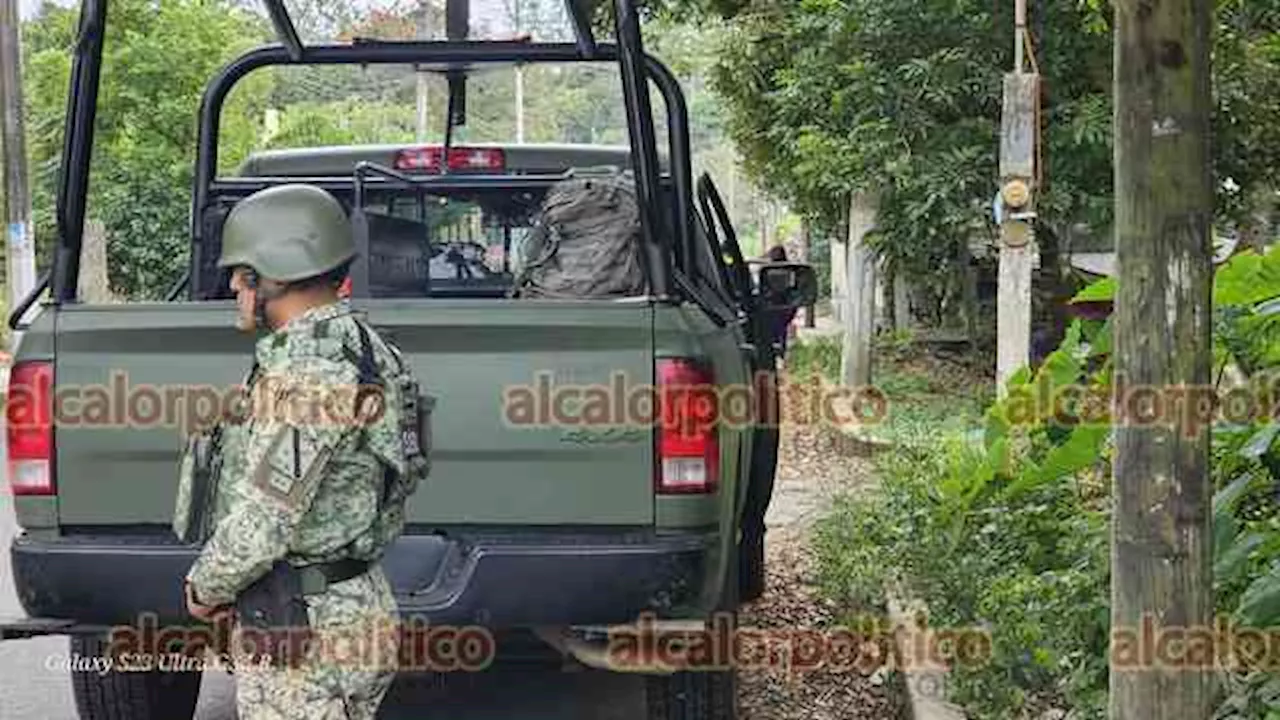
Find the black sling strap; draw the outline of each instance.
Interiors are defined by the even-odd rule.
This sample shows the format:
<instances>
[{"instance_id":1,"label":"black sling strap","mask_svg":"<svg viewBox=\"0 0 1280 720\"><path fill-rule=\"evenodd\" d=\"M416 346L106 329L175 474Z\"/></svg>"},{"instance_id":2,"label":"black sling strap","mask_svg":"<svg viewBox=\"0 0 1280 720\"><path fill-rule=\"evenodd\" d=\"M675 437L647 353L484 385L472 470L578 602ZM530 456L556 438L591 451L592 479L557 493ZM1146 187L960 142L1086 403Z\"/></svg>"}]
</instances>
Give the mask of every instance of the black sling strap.
<instances>
[{"instance_id":1,"label":"black sling strap","mask_svg":"<svg viewBox=\"0 0 1280 720\"><path fill-rule=\"evenodd\" d=\"M378 394L377 402L386 402L384 390L387 384L378 369L373 353L371 338L362 321L353 318L360 338L361 349L358 355L347 346L343 345L343 352L358 368L358 388L356 395L355 407L358 413L363 407L365 399L369 394ZM384 464L383 471L383 491L379 506L380 511L385 506L395 479L394 471L391 467Z\"/></svg>"}]
</instances>

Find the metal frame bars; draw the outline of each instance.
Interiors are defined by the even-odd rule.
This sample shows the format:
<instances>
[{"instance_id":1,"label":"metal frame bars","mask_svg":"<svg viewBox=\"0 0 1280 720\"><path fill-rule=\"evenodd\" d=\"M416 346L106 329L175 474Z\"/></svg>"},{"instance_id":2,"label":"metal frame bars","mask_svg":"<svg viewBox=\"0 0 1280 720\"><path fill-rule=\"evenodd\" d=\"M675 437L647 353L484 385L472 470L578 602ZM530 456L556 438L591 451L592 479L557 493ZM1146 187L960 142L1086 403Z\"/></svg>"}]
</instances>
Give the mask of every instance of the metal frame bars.
<instances>
[{"instance_id":1,"label":"metal frame bars","mask_svg":"<svg viewBox=\"0 0 1280 720\"><path fill-rule=\"evenodd\" d=\"M56 249L51 278L54 300L64 302L76 300L83 231L96 118L96 110L107 9L105 0L84 0L67 105L68 124L65 132L63 156L57 198L57 218L59 241ZM37 294L44 289L38 285L32 292Z\"/></svg>"},{"instance_id":2,"label":"metal frame bars","mask_svg":"<svg viewBox=\"0 0 1280 720\"><path fill-rule=\"evenodd\" d=\"M277 35L281 43L288 51L291 58L296 62L301 61L304 56L304 48L294 25L284 4L284 0L264 0Z\"/></svg>"},{"instance_id":3,"label":"metal frame bars","mask_svg":"<svg viewBox=\"0 0 1280 720\"><path fill-rule=\"evenodd\" d=\"M533 44L518 42L471 42L407 42L309 46L301 61L293 61L284 48L270 46L251 50L227 65L208 85L201 105L198 147L193 184L191 227L194 242L191 269L200 268L199 254L204 250L202 217L214 186L230 184L215 178L221 108L232 86L253 70L273 65L378 64L456 64L617 61L624 55L616 44L599 44L595 58L584 57L575 44ZM692 188L688 130L687 106L678 82L668 68L632 44L627 50L638 52L643 64L627 67L633 75L642 67L646 80L652 80L664 98L667 114L676 221L673 227L680 248L691 248L693 243ZM648 156L648 173L657 190L657 163L651 111L636 113L637 105L648 100L647 93L639 102L633 97L628 103L630 122L639 122L639 133L632 131L633 162L638 169ZM653 248L661 257L655 280L654 294L664 296L670 292L670 256L679 250L673 246L670 253ZM648 228L660 234L649 236L655 244L667 242L660 236L662 226L649 219ZM649 191L646 204L653 210L657 192ZM646 85L623 82L634 90ZM633 24L630 32L638 34L638 26Z\"/></svg>"}]
</instances>

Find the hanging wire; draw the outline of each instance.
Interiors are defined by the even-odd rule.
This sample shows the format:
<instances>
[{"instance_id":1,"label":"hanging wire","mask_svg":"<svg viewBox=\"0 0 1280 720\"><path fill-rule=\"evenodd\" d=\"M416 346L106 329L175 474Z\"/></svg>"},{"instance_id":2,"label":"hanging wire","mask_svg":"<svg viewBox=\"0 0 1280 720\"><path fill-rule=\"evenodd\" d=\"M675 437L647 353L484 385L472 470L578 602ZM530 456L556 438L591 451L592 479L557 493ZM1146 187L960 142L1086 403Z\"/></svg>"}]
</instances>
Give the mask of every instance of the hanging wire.
<instances>
[{"instance_id":1,"label":"hanging wire","mask_svg":"<svg viewBox=\"0 0 1280 720\"><path fill-rule=\"evenodd\" d=\"M1037 189L1042 188L1043 174L1043 143L1041 118L1042 114L1042 95L1040 86L1042 81L1035 53L1035 45L1031 30L1026 28L1023 35L1027 58L1030 60L1032 72L1036 77L1036 85L1034 118L1035 126L1035 185Z\"/></svg>"}]
</instances>

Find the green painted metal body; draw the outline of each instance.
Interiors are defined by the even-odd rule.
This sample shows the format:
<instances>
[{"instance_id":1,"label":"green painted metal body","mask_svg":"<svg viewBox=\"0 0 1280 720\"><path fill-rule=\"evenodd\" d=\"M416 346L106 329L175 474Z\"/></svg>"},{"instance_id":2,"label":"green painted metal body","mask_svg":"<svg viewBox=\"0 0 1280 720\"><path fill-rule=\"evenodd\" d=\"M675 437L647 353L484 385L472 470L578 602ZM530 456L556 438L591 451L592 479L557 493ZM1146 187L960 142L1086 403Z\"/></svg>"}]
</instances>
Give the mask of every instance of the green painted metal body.
<instances>
[{"instance_id":1,"label":"green painted metal body","mask_svg":"<svg viewBox=\"0 0 1280 720\"><path fill-rule=\"evenodd\" d=\"M433 425L434 458L431 480L411 502L411 522L437 524L470 523L623 525L653 523L657 515L653 491L653 428L639 425L632 434L612 433L619 439L591 442L571 411L555 418L556 395L572 388L616 387L615 373L642 387L654 383L654 355L721 356L717 369L728 383L744 380L744 368L723 352L730 342L692 308L658 308L647 302L531 302L515 300L426 299L356 301L373 325L395 339L430 392L439 398ZM56 384L63 396L56 435L59 522L74 525L164 523L172 509L174 477L183 427L207 420L214 400L229 404L252 361L252 338L231 328L235 306L227 302L66 306L57 310ZM521 425L516 399L532 395L550 415ZM723 441L725 474L737 472L736 431ZM33 356L26 348L39 344L42 322L30 329L17 361ZM685 509L670 517L711 518ZM680 497L675 501L694 508L698 498ZM662 320L655 349L655 317Z\"/></svg>"},{"instance_id":2,"label":"green painted metal body","mask_svg":"<svg viewBox=\"0 0 1280 720\"><path fill-rule=\"evenodd\" d=\"M532 424L520 424L516 399L536 399L545 413L554 409L556 389L604 387L619 407L619 376L626 387L653 387L658 357L698 358L712 369L717 385L751 384L750 369L739 324L718 325L695 303L673 304L649 298L569 301L550 300L425 298L352 300L375 327L399 345L426 390L438 398L433 419L432 474L409 503L409 533L515 530L526 536L564 531L677 533L698 530L714 533L714 544L700 578L701 606L683 611L701 615L716 606L733 566L751 454L752 427L721 427L719 490L708 495L661 495L656 492L657 432L653 423L620 428L590 427L534 416ZM44 537L112 533L126 535L143 526L168 526L172 518L182 432L234 397L251 363L254 338L235 331L233 302L182 302L44 306L24 336L14 361L52 360L62 408L55 433L55 497L17 497L17 521L27 532ZM304 172L317 169L314 156L297 167Z\"/></svg>"}]
</instances>

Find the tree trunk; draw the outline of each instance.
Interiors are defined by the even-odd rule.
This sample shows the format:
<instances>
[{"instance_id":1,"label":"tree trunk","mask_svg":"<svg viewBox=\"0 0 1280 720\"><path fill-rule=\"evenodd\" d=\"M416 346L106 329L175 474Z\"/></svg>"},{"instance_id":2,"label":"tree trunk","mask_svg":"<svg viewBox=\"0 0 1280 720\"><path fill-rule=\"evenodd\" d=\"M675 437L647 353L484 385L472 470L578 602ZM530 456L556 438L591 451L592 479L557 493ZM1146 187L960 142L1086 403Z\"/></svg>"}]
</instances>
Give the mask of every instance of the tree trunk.
<instances>
[{"instance_id":1,"label":"tree trunk","mask_svg":"<svg viewBox=\"0 0 1280 720\"><path fill-rule=\"evenodd\" d=\"M833 318L838 322L843 323L846 316L847 296L847 260L848 236L846 232L844 240L833 238L829 245L830 251L831 309Z\"/></svg>"},{"instance_id":2,"label":"tree trunk","mask_svg":"<svg viewBox=\"0 0 1280 720\"><path fill-rule=\"evenodd\" d=\"M107 234L103 224L96 220L87 220L83 237L78 284L78 295L81 301L88 304L101 304L113 302L114 297L110 290L108 271Z\"/></svg>"},{"instance_id":3,"label":"tree trunk","mask_svg":"<svg viewBox=\"0 0 1280 720\"><path fill-rule=\"evenodd\" d=\"M1213 604L1211 565L1211 487L1207 471L1209 426L1187 424L1168 392L1180 385L1205 389L1210 381L1211 223L1213 204L1209 147L1210 97L1209 37L1212 7L1210 0L1153 3L1148 0L1119 0L1116 6L1115 63L1115 145L1117 285L1115 328L1116 387L1110 691L1110 716L1113 720L1202 719L1212 716L1213 652L1196 657L1193 629L1209 629ZM1158 423L1149 423L1151 389L1160 401ZM1139 405L1129 393L1140 386ZM1165 648L1168 652L1149 653L1148 647ZM1173 427L1162 425L1172 415Z\"/></svg>"},{"instance_id":4,"label":"tree trunk","mask_svg":"<svg viewBox=\"0 0 1280 720\"><path fill-rule=\"evenodd\" d=\"M876 214L876 198L858 192L852 197L846 263L847 280L845 289L847 300L845 311L841 375L845 387L868 386L871 379L871 355L875 318L876 263L874 255L864 242L864 236L872 229Z\"/></svg>"},{"instance_id":5,"label":"tree trunk","mask_svg":"<svg viewBox=\"0 0 1280 720\"><path fill-rule=\"evenodd\" d=\"M910 310L908 279L899 271L895 271L892 283L893 290L891 294L893 307L894 329L900 331L907 330L912 325Z\"/></svg>"},{"instance_id":6,"label":"tree trunk","mask_svg":"<svg viewBox=\"0 0 1280 720\"><path fill-rule=\"evenodd\" d=\"M812 226L808 219L802 221L800 244L800 257L797 261L812 264ZM805 327L810 328L815 328L815 304L810 304L805 309Z\"/></svg>"}]
</instances>

